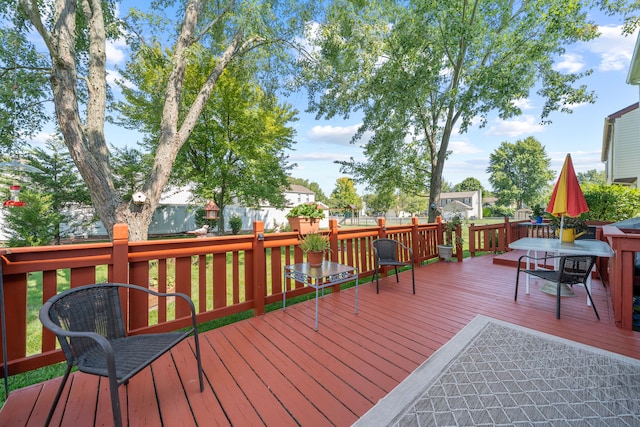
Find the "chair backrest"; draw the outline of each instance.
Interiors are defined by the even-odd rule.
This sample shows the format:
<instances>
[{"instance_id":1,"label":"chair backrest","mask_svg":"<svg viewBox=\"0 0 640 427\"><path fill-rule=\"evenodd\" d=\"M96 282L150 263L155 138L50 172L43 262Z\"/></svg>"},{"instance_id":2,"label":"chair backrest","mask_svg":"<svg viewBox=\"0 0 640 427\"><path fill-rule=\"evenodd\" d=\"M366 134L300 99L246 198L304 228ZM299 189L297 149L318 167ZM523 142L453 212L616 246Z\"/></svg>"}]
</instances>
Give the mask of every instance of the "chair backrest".
<instances>
[{"instance_id":1,"label":"chair backrest","mask_svg":"<svg viewBox=\"0 0 640 427\"><path fill-rule=\"evenodd\" d=\"M44 326L56 332L55 325L63 331L80 332L94 332L110 340L126 336L120 301L119 291L120 287L112 284L101 284L80 287L68 290L53 297L44 304L40 312L40 319ZM60 333L56 333L57 338L68 361L73 361L83 354L97 347L96 340L79 337L70 337Z\"/></svg>"},{"instance_id":2,"label":"chair backrest","mask_svg":"<svg viewBox=\"0 0 640 427\"><path fill-rule=\"evenodd\" d=\"M597 257L593 256L563 256L560 260L560 282L569 284L574 283L585 283L595 263Z\"/></svg>"},{"instance_id":3,"label":"chair backrest","mask_svg":"<svg viewBox=\"0 0 640 427\"><path fill-rule=\"evenodd\" d=\"M384 260L397 260L397 248L398 242L392 239L380 238L373 241L372 245L373 245L375 256L376 254L377 259Z\"/></svg>"}]
</instances>

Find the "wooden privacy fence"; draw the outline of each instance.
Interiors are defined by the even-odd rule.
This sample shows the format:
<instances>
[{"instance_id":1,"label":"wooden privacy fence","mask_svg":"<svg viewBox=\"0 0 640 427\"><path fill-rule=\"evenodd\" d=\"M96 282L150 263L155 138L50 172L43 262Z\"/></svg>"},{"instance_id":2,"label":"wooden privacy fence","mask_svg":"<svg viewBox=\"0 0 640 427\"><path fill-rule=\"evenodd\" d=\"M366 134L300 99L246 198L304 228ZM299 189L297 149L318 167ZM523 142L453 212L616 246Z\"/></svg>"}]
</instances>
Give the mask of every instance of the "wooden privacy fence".
<instances>
[{"instance_id":1,"label":"wooden privacy fence","mask_svg":"<svg viewBox=\"0 0 640 427\"><path fill-rule=\"evenodd\" d=\"M250 310L256 315L264 314L266 304L281 301L284 286L288 295L295 296L311 291L294 281L284 279L283 266L304 261L304 255L298 246L298 235L292 232L265 234L263 222L256 221L252 233L245 235L129 242L127 225L115 226L113 242L5 249L1 259L5 293L8 372L13 375L64 360L53 335L43 329L37 317L42 303L67 288L108 281L134 284L164 292L180 292L191 296L196 306L198 322L203 322ZM371 244L375 238L390 237L399 240L414 250L416 268L424 261L438 257L437 245L442 242L442 224L421 224L414 217L409 225L387 226L383 218L373 227L340 229L336 220L330 220L329 230L320 231L330 237L331 251L326 254L328 259L357 267L361 278L372 276L374 265ZM189 311L186 305L135 296L125 298L124 308L130 333L167 331L187 326Z\"/></svg>"}]
</instances>

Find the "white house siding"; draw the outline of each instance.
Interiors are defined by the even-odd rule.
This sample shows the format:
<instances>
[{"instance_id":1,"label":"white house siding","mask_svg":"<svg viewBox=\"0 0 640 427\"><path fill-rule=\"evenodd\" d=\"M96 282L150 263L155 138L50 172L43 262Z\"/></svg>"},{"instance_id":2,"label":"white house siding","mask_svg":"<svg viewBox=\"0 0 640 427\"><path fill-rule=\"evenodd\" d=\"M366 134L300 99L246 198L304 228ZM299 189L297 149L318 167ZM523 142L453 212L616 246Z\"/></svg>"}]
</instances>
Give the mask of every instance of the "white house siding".
<instances>
[{"instance_id":1,"label":"white house siding","mask_svg":"<svg viewBox=\"0 0 640 427\"><path fill-rule=\"evenodd\" d=\"M462 214L467 219L475 218L478 219L483 219L483 210L482 193L480 189L476 191L460 192L445 192L440 194L440 199L438 205L442 211L442 215L445 220L456 214Z\"/></svg>"},{"instance_id":2,"label":"white house siding","mask_svg":"<svg viewBox=\"0 0 640 427\"><path fill-rule=\"evenodd\" d=\"M614 163L615 167L613 177L614 181L624 179L635 178L637 184L640 173L640 109L636 109L624 115L615 121L614 142Z\"/></svg>"},{"instance_id":3,"label":"white house siding","mask_svg":"<svg viewBox=\"0 0 640 427\"><path fill-rule=\"evenodd\" d=\"M637 103L608 116L605 120L605 125L603 137L603 146L602 161L606 163L606 177L608 183L618 183L637 187L640 179L640 110Z\"/></svg>"}]
</instances>

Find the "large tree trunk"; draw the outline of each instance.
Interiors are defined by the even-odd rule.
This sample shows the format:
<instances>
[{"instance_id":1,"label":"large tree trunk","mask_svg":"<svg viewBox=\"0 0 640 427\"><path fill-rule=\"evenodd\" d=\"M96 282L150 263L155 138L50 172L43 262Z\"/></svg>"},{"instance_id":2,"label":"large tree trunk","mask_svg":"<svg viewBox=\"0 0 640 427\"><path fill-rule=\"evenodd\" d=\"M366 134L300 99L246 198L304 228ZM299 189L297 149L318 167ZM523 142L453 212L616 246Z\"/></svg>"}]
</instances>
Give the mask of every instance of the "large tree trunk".
<instances>
[{"instance_id":1,"label":"large tree trunk","mask_svg":"<svg viewBox=\"0 0 640 427\"><path fill-rule=\"evenodd\" d=\"M185 17L174 51L174 68L169 76L161 125L162 130L153 166L141 190L147 196L147 202L140 206L124 202L114 188L109 159L109 152L104 133L106 97L106 35L101 0L87 0L81 3L88 22L90 42L89 53L90 61L86 82L88 90L87 114L84 124L79 113L80 109L77 91L78 78L75 45L77 2L72 0L56 0L52 30L45 26L37 2L30 0L19 0L20 5L42 37L49 51L52 62L51 82L57 119L67 147L90 192L94 206L111 239L115 223L127 223L129 227L129 237L131 241L146 240L153 212L158 205L162 191L168 180L176 155L191 133L219 77L231 60L261 41L255 39L244 42L241 31L237 33L214 67L179 129L179 110L184 77L187 62L185 51L194 41L194 35L201 6L200 0L190 0L185 9Z\"/></svg>"}]
</instances>

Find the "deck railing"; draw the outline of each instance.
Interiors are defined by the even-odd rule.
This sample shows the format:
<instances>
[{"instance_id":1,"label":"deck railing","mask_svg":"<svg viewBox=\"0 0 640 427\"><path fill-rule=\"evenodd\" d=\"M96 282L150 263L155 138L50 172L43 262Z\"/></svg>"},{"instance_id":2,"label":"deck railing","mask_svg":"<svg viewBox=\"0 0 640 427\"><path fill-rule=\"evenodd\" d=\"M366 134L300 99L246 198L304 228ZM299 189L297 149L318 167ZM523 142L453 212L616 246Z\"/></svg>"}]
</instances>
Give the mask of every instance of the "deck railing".
<instances>
[{"instance_id":1,"label":"deck railing","mask_svg":"<svg viewBox=\"0 0 640 427\"><path fill-rule=\"evenodd\" d=\"M6 307L8 372L14 374L59 362L63 358L52 333L44 331L36 317L43 302L64 289L108 281L130 283L164 292L181 292L191 296L196 304L198 321L203 322L250 310L256 315L264 314L266 304L281 301L284 286L288 296L295 296L311 291L294 281L284 279L283 266L304 261L297 234L290 232L266 234L262 222L256 221L251 234L244 235L129 242L127 225L115 226L113 242L6 249L1 257ZM379 219L376 227L340 229L337 220L330 220L329 229L321 232L329 236L332 250L326 254L328 259L358 267L361 279L372 275L374 266L371 242L378 237L394 237L413 249L417 268L425 261L438 257L437 244L442 242L442 224L420 224L415 217L410 224L387 226L384 219ZM129 333L172 330L188 325L188 308L180 304L132 296L124 301ZM40 351L28 351L35 347Z\"/></svg>"}]
</instances>

